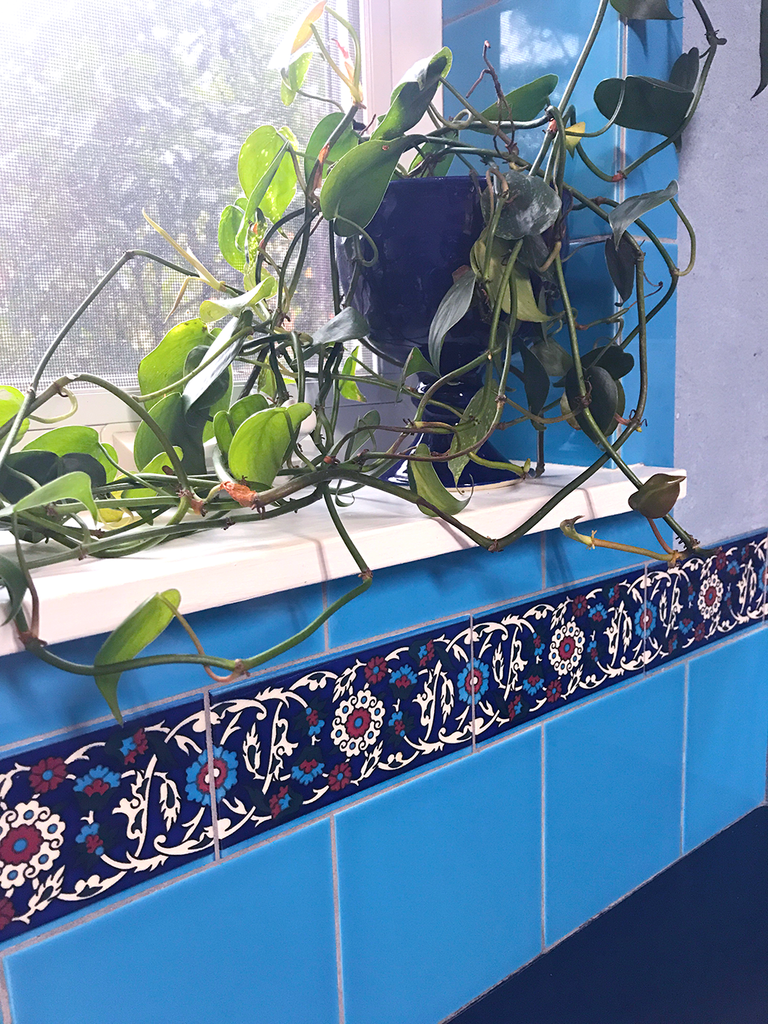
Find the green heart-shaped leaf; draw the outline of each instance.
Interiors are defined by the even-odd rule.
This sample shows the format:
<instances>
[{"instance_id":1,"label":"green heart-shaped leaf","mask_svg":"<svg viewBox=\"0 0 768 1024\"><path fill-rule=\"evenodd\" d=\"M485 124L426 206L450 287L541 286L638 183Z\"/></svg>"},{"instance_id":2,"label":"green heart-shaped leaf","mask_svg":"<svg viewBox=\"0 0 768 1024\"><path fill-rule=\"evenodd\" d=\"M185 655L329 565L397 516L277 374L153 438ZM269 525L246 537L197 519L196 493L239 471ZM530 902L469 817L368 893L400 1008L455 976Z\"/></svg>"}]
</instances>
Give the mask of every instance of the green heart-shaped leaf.
<instances>
[{"instance_id":1,"label":"green heart-shaped leaf","mask_svg":"<svg viewBox=\"0 0 768 1024\"><path fill-rule=\"evenodd\" d=\"M115 478L117 470L105 456L105 449L115 461L117 457L114 447L100 442L98 432L93 428L85 426L69 426L52 429L27 444L22 451L49 451L61 456L79 453L88 455L103 467L107 482Z\"/></svg>"},{"instance_id":2,"label":"green heart-shaped leaf","mask_svg":"<svg viewBox=\"0 0 768 1024\"><path fill-rule=\"evenodd\" d=\"M452 54L448 47L444 47L431 57L419 61L408 70L393 91L389 110L372 135L373 139L385 141L399 138L419 122L426 112L437 90L441 76L447 76L452 62Z\"/></svg>"},{"instance_id":3,"label":"green heart-shaped leaf","mask_svg":"<svg viewBox=\"0 0 768 1024\"><path fill-rule=\"evenodd\" d=\"M529 409L534 415L540 415L548 395L550 386L549 377L544 367L539 360L533 350L523 345L522 349L523 371L524 375L523 382ZM543 428L534 424L538 430Z\"/></svg>"},{"instance_id":4,"label":"green heart-shaped leaf","mask_svg":"<svg viewBox=\"0 0 768 1024\"><path fill-rule=\"evenodd\" d=\"M342 237L357 233L359 228L365 228L373 218L383 198L401 155L416 144L420 137L415 136L390 141L370 140L349 151L332 168L322 188L320 195L321 210L325 218L334 221L336 234Z\"/></svg>"},{"instance_id":5,"label":"green heart-shaped leaf","mask_svg":"<svg viewBox=\"0 0 768 1024\"><path fill-rule=\"evenodd\" d=\"M594 91L594 100L599 111L607 118L613 117L617 107L621 103L615 122L621 126L641 131L657 133L669 137L679 130L693 99L693 93L689 90L668 82L640 76L629 76L625 79L614 78L601 81Z\"/></svg>"},{"instance_id":6,"label":"green heart-shaped leaf","mask_svg":"<svg viewBox=\"0 0 768 1024\"><path fill-rule=\"evenodd\" d=\"M253 221L257 207L273 222L282 216L295 195L297 180L293 162L286 148L292 135L287 137L287 128L280 132L271 125L262 125L253 131L242 145L238 158L238 176L242 188L248 199L246 219Z\"/></svg>"},{"instance_id":7,"label":"green heart-shaped leaf","mask_svg":"<svg viewBox=\"0 0 768 1024\"><path fill-rule=\"evenodd\" d=\"M600 366L594 366L584 370L584 379L587 384L590 397L589 410L597 425L604 435L609 435L616 426L615 416L619 408L620 398L617 383L609 373ZM572 368L565 377L565 395L571 409L576 409L579 393L575 369ZM579 412L575 419L579 426L592 441L599 443L598 436L586 419L584 412Z\"/></svg>"},{"instance_id":8,"label":"green heart-shaped leaf","mask_svg":"<svg viewBox=\"0 0 768 1024\"><path fill-rule=\"evenodd\" d=\"M636 253L634 247L624 233L617 247L611 238L606 239L605 248L605 257L608 270L612 281L622 301L626 302L632 294L635 281Z\"/></svg>"},{"instance_id":9,"label":"green heart-shaped leaf","mask_svg":"<svg viewBox=\"0 0 768 1024\"><path fill-rule=\"evenodd\" d=\"M345 116L342 112L335 111L322 118L313 131L311 135L305 151L304 162L305 177L308 184L315 164L322 150ZM359 137L350 124L327 154L324 163L326 171L336 162L348 152L357 147L360 142Z\"/></svg>"},{"instance_id":10,"label":"green heart-shaped leaf","mask_svg":"<svg viewBox=\"0 0 768 1024\"><path fill-rule=\"evenodd\" d=\"M291 406L263 410L249 417L237 429L230 445L228 456L230 472L238 479L244 479L257 488L265 489L270 487L282 465L291 444L291 435L296 435L301 422L311 414L313 408L307 403L297 403Z\"/></svg>"},{"instance_id":11,"label":"green heart-shaped leaf","mask_svg":"<svg viewBox=\"0 0 768 1024\"><path fill-rule=\"evenodd\" d=\"M0 510L0 516L7 517L14 511L19 512L30 509L38 508L61 500L70 499L76 500L86 507L96 521L98 517L98 512L92 495L90 478L85 472L77 471L68 473L41 486L24 497L9 509Z\"/></svg>"},{"instance_id":12,"label":"green heart-shaped leaf","mask_svg":"<svg viewBox=\"0 0 768 1024\"><path fill-rule=\"evenodd\" d=\"M101 666L132 660L164 631L175 616L170 605L177 609L180 602L180 595L177 590L169 589L146 600L132 612L107 638L94 659L94 665ZM97 686L117 721L122 724L123 718L117 701L117 688L121 673L105 673L95 677Z\"/></svg>"},{"instance_id":13,"label":"green heart-shaped leaf","mask_svg":"<svg viewBox=\"0 0 768 1024\"><path fill-rule=\"evenodd\" d=\"M505 105L500 109L498 102L491 105L482 112L487 119L493 121L505 120L510 117L513 121L522 122L533 120L547 105L551 94L558 85L558 75L548 74L511 91L505 95Z\"/></svg>"},{"instance_id":14,"label":"green heart-shaped leaf","mask_svg":"<svg viewBox=\"0 0 768 1024\"><path fill-rule=\"evenodd\" d=\"M503 211L500 215L496 230L496 237L513 241L529 235L539 235L554 223L561 209L561 200L556 192L537 177L530 177L518 171L510 170L504 175L509 187L507 193L495 197L495 202L503 204ZM486 224L490 219L490 196L487 189L481 193L481 204Z\"/></svg>"},{"instance_id":15,"label":"green heart-shaped leaf","mask_svg":"<svg viewBox=\"0 0 768 1024\"><path fill-rule=\"evenodd\" d=\"M218 230L218 245L224 259L236 270L242 272L245 266L245 255L238 246L238 235L243 224L243 210L234 205L226 205L221 213Z\"/></svg>"}]
</instances>

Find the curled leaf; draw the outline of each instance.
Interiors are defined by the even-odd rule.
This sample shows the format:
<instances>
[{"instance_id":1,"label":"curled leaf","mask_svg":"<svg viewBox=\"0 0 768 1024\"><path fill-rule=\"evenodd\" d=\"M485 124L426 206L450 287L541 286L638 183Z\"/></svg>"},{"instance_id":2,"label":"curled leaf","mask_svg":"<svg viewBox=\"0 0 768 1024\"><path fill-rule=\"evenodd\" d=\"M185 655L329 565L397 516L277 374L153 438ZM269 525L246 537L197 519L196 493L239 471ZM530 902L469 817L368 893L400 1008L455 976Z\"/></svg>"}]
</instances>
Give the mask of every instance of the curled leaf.
<instances>
[{"instance_id":1,"label":"curled leaf","mask_svg":"<svg viewBox=\"0 0 768 1024\"><path fill-rule=\"evenodd\" d=\"M595 105L606 118L615 117L615 124L640 131L653 132L669 137L678 131L688 111L693 99L693 91L672 83L641 76L629 76L625 79L615 78L607 79L599 83L594 92Z\"/></svg>"},{"instance_id":2,"label":"curled leaf","mask_svg":"<svg viewBox=\"0 0 768 1024\"><path fill-rule=\"evenodd\" d=\"M671 511L679 497L681 484L686 477L666 474L654 474L633 493L629 496L628 503L633 510L638 512L650 519L661 519Z\"/></svg>"},{"instance_id":3,"label":"curled leaf","mask_svg":"<svg viewBox=\"0 0 768 1024\"><path fill-rule=\"evenodd\" d=\"M181 596L177 590L170 589L152 596L135 609L107 638L94 659L94 665L99 666L131 660L164 631L174 616L172 608L178 608ZM117 687L121 673L105 673L95 677L97 686L117 721L121 724L123 720L117 699Z\"/></svg>"},{"instance_id":4,"label":"curled leaf","mask_svg":"<svg viewBox=\"0 0 768 1024\"><path fill-rule=\"evenodd\" d=\"M613 233L614 246L618 247L624 233L630 224L647 213L673 198L678 192L678 182L674 180L664 189L642 194L628 198L610 211L608 217Z\"/></svg>"},{"instance_id":5,"label":"curled leaf","mask_svg":"<svg viewBox=\"0 0 768 1024\"><path fill-rule=\"evenodd\" d=\"M439 369L441 353L446 335L462 318L467 312L470 306L474 292L475 282L475 274L468 266L455 280L451 287L441 301L430 325L428 347L429 357L434 367Z\"/></svg>"},{"instance_id":6,"label":"curled leaf","mask_svg":"<svg viewBox=\"0 0 768 1024\"><path fill-rule=\"evenodd\" d=\"M463 500L448 491L441 482L432 463L428 461L409 461L409 468L417 495L423 498L440 511L450 515L454 515L461 511L469 502L469 498ZM420 443L414 450L414 454L422 456L429 456L430 452L426 444ZM437 514L430 509L422 508L422 512L429 517L433 517Z\"/></svg>"}]
</instances>

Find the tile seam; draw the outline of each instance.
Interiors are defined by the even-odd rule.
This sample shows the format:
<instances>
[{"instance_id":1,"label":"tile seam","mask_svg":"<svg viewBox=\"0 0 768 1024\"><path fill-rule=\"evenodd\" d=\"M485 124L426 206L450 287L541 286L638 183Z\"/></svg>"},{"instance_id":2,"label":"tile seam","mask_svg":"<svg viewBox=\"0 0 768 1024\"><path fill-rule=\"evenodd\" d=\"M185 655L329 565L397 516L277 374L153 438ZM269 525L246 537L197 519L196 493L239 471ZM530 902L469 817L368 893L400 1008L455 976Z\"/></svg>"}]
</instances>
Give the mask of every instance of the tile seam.
<instances>
[{"instance_id":1,"label":"tile seam","mask_svg":"<svg viewBox=\"0 0 768 1024\"><path fill-rule=\"evenodd\" d=\"M5 965L5 954L0 959L0 1015L4 1024L13 1024L13 1017L7 981Z\"/></svg>"},{"instance_id":2,"label":"tile seam","mask_svg":"<svg viewBox=\"0 0 768 1024\"><path fill-rule=\"evenodd\" d=\"M546 948L546 760L545 727L542 723L540 740L541 756L541 804L540 808L541 820L541 918L541 952Z\"/></svg>"},{"instance_id":3,"label":"tile seam","mask_svg":"<svg viewBox=\"0 0 768 1024\"><path fill-rule=\"evenodd\" d=\"M471 751L474 755L477 749L476 726L476 701L474 668L475 664L474 651L474 616L470 613L469 620L470 646L470 663L468 677L471 689L470 692L471 716Z\"/></svg>"},{"instance_id":4,"label":"tile seam","mask_svg":"<svg viewBox=\"0 0 768 1024\"><path fill-rule=\"evenodd\" d=\"M345 1024L344 988L343 983L343 960L341 940L341 927L338 868L338 857L335 813L331 813L330 818L330 830L334 918L337 988L339 1024Z\"/></svg>"},{"instance_id":5,"label":"tile seam","mask_svg":"<svg viewBox=\"0 0 768 1024\"><path fill-rule=\"evenodd\" d=\"M690 660L687 660L685 665L684 680L683 719L682 754L681 801L680 826L680 856L685 856L685 820L687 777L687 754L688 732L689 697L690 665Z\"/></svg>"},{"instance_id":6,"label":"tile seam","mask_svg":"<svg viewBox=\"0 0 768 1024\"><path fill-rule=\"evenodd\" d=\"M206 750L207 756L208 786L210 802L212 839L213 839L214 862L221 862L220 836L219 838L217 798L211 714L210 689L206 688L203 693Z\"/></svg>"}]
</instances>

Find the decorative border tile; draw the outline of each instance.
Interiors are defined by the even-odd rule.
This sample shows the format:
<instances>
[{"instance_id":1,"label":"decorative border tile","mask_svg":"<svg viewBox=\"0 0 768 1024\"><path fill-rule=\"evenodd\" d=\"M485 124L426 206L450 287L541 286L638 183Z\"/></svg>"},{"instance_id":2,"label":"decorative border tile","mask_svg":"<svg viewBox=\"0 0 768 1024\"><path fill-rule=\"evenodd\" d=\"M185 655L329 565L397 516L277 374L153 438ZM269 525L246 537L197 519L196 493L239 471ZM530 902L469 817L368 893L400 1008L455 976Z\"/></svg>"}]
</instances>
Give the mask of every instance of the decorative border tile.
<instances>
[{"instance_id":1,"label":"decorative border tile","mask_svg":"<svg viewBox=\"0 0 768 1024\"><path fill-rule=\"evenodd\" d=\"M210 710L210 745L202 698L140 716L124 727L113 726L0 760L0 931L6 940L213 853L214 821L220 849L257 837L274 827L503 732L765 620L768 602L765 535L730 543L708 559L691 559L673 568L655 565L562 591L469 621L339 656L307 672L240 684L215 695ZM215 813L212 817L209 778L215 778Z\"/></svg>"}]
</instances>

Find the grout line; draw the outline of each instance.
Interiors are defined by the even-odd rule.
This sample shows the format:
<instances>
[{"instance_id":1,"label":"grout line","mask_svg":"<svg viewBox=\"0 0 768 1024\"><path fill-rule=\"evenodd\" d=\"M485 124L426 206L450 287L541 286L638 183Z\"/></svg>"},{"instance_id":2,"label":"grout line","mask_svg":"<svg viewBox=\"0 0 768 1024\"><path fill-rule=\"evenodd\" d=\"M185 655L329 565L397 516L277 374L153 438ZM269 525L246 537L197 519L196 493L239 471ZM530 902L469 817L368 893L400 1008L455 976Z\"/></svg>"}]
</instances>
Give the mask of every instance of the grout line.
<instances>
[{"instance_id":1,"label":"grout line","mask_svg":"<svg viewBox=\"0 0 768 1024\"><path fill-rule=\"evenodd\" d=\"M646 634L646 624L648 620L648 586L649 582L648 571L649 563L645 562L643 566L643 608L641 621L643 622L642 649L642 675L644 678L647 674L647 645L648 638Z\"/></svg>"},{"instance_id":2,"label":"grout line","mask_svg":"<svg viewBox=\"0 0 768 1024\"><path fill-rule=\"evenodd\" d=\"M763 600L762 619L764 624L768 615L768 532L765 539L765 556L763 566Z\"/></svg>"},{"instance_id":3,"label":"grout line","mask_svg":"<svg viewBox=\"0 0 768 1024\"><path fill-rule=\"evenodd\" d=\"M682 743L682 760L680 838L680 857L684 856L685 846L685 819L687 776L688 715L689 711L689 674L690 660L685 663L684 680L683 732Z\"/></svg>"},{"instance_id":4,"label":"grout line","mask_svg":"<svg viewBox=\"0 0 768 1024\"><path fill-rule=\"evenodd\" d=\"M540 535L541 537L541 573L542 581L541 590L544 591L547 589L546 580L546 531L542 531Z\"/></svg>"},{"instance_id":5,"label":"grout line","mask_svg":"<svg viewBox=\"0 0 768 1024\"><path fill-rule=\"evenodd\" d=\"M541 945L542 953L546 948L546 825L546 792L545 788L546 774L545 727L541 725L541 748Z\"/></svg>"},{"instance_id":6,"label":"grout line","mask_svg":"<svg viewBox=\"0 0 768 1024\"><path fill-rule=\"evenodd\" d=\"M330 825L334 918L336 961L338 1001L339 1024L345 1024L345 1016L343 978L343 965L341 939L341 929L337 846L335 813L331 813L330 818Z\"/></svg>"},{"instance_id":7,"label":"grout line","mask_svg":"<svg viewBox=\"0 0 768 1024\"><path fill-rule=\"evenodd\" d=\"M471 727L472 737L471 750L473 754L476 753L477 744L476 741L476 730L475 726L476 720L475 697L475 691L476 685L474 663L474 616L470 613L469 620L470 644L470 663L468 676L468 680L470 684L471 720Z\"/></svg>"},{"instance_id":8,"label":"grout line","mask_svg":"<svg viewBox=\"0 0 768 1024\"><path fill-rule=\"evenodd\" d=\"M218 815L214 758L211 715L210 689L206 688L203 692L208 775L208 784L211 813L211 822L214 857L214 862L221 861L221 855L218 822Z\"/></svg>"},{"instance_id":9,"label":"grout line","mask_svg":"<svg viewBox=\"0 0 768 1024\"><path fill-rule=\"evenodd\" d=\"M9 994L5 969L5 956L0 959L0 1015L4 1024L13 1024L13 1020Z\"/></svg>"},{"instance_id":10,"label":"grout line","mask_svg":"<svg viewBox=\"0 0 768 1024\"><path fill-rule=\"evenodd\" d=\"M323 641L324 653L328 654L330 650L330 640L329 621L327 618L323 624ZM322 581L321 585L322 603L323 611L326 611L328 607L328 585L327 581Z\"/></svg>"}]
</instances>

